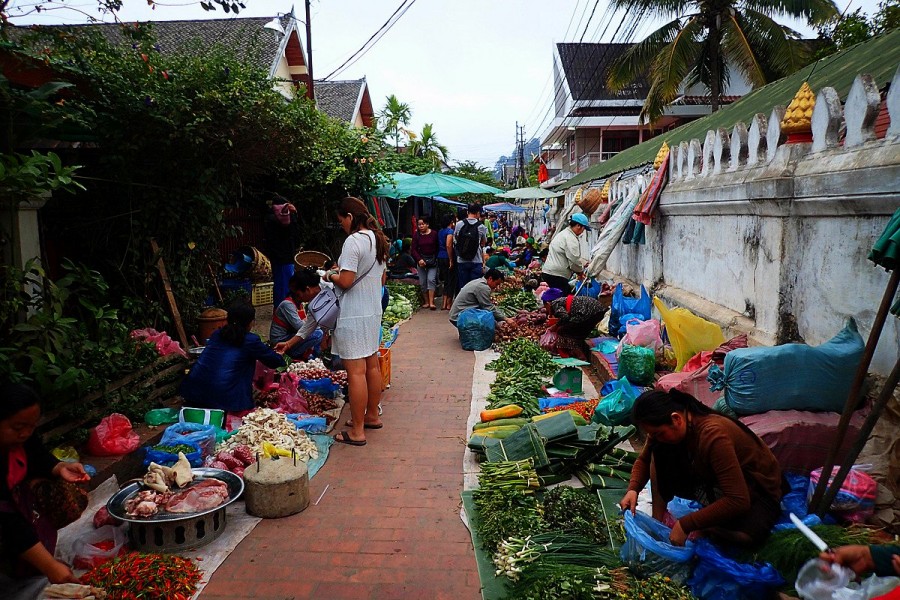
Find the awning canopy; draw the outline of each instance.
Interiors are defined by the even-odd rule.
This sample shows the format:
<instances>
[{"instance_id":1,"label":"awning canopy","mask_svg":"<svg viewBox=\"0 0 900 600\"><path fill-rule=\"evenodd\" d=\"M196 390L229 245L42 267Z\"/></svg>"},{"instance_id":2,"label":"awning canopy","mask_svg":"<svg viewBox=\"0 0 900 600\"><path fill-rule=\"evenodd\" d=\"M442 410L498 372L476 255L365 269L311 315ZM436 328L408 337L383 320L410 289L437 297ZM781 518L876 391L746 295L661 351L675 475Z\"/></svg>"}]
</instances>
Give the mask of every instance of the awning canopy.
<instances>
[{"instance_id":1,"label":"awning canopy","mask_svg":"<svg viewBox=\"0 0 900 600\"><path fill-rule=\"evenodd\" d=\"M494 212L511 212L522 213L527 212L525 208L510 203L503 202L499 203L491 204L483 206L483 210Z\"/></svg>"},{"instance_id":2,"label":"awning canopy","mask_svg":"<svg viewBox=\"0 0 900 600\"><path fill-rule=\"evenodd\" d=\"M558 197L564 195L565 192L560 191L555 192L536 187L527 187L523 188L519 188L496 194L497 197L512 199L546 199Z\"/></svg>"},{"instance_id":3,"label":"awning canopy","mask_svg":"<svg viewBox=\"0 0 900 600\"><path fill-rule=\"evenodd\" d=\"M483 194L497 194L503 190L464 178L438 173L430 173L425 175L408 177L398 180L395 176L393 185L384 185L369 192L370 195L397 198L406 198L412 196L430 197L439 196L456 196L468 193Z\"/></svg>"}]
</instances>

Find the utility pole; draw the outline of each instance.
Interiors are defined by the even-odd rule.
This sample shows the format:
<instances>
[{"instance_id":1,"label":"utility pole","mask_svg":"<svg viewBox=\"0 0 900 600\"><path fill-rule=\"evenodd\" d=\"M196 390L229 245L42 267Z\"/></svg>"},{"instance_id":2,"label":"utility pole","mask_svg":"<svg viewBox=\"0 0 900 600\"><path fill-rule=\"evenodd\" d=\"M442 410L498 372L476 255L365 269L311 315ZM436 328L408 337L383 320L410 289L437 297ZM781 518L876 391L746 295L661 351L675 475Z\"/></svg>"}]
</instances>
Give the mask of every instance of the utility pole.
<instances>
[{"instance_id":1,"label":"utility pole","mask_svg":"<svg viewBox=\"0 0 900 600\"><path fill-rule=\"evenodd\" d=\"M305 0L306 32L307 58L307 64L309 84L307 91L307 95L310 100L315 101L314 84L312 50L311 27L310 0Z\"/></svg>"},{"instance_id":2,"label":"utility pole","mask_svg":"<svg viewBox=\"0 0 900 600\"><path fill-rule=\"evenodd\" d=\"M528 181L526 171L524 151L525 147L525 137L524 124L520 129L517 123L517 157L516 161L517 165L517 187L527 187Z\"/></svg>"}]
</instances>

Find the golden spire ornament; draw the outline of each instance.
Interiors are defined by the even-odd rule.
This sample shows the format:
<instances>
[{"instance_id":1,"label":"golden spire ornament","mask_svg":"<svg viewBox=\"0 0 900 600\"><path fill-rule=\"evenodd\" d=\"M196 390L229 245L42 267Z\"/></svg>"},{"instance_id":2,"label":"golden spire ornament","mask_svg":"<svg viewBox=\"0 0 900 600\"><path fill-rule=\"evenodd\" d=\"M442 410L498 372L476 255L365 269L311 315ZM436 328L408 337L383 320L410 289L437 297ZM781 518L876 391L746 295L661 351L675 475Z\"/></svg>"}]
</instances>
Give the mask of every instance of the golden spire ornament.
<instances>
[{"instance_id":1,"label":"golden spire ornament","mask_svg":"<svg viewBox=\"0 0 900 600\"><path fill-rule=\"evenodd\" d=\"M782 132L787 135L786 143L808 143L812 141L811 119L815 105L815 95L807 82L804 82L790 103L781 122Z\"/></svg>"},{"instance_id":2,"label":"golden spire ornament","mask_svg":"<svg viewBox=\"0 0 900 600\"><path fill-rule=\"evenodd\" d=\"M605 182L601 190L601 203L609 203L609 195L612 179L610 176Z\"/></svg>"},{"instance_id":3,"label":"golden spire ornament","mask_svg":"<svg viewBox=\"0 0 900 600\"><path fill-rule=\"evenodd\" d=\"M669 148L668 143L664 141L657 154L654 160L653 165L653 170L658 169L665 159L669 152Z\"/></svg>"}]
</instances>

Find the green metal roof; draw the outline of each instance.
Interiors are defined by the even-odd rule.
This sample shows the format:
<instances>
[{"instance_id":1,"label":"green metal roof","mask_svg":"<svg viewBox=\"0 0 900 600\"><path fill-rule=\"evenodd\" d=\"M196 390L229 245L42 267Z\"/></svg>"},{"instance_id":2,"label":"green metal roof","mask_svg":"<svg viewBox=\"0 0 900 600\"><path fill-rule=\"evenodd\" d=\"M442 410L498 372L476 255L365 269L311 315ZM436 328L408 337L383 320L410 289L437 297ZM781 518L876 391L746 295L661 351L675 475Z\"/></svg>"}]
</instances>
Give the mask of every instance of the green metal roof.
<instances>
[{"instance_id":1,"label":"green metal roof","mask_svg":"<svg viewBox=\"0 0 900 600\"><path fill-rule=\"evenodd\" d=\"M741 120L748 125L755 114L762 113L768 117L775 105L787 106L801 85L813 70L809 83L816 94L824 86L834 87L843 100L846 96L856 76L863 73L872 75L881 88L889 84L900 63L900 28L854 46L810 65L791 75L761 87L732 104L704 117L686 124L619 153L608 160L591 167L556 188L565 189L594 180L601 179L633 167L652 162L663 142L667 142L670 147L692 139L704 140L707 131L722 128L730 129Z\"/></svg>"}]
</instances>

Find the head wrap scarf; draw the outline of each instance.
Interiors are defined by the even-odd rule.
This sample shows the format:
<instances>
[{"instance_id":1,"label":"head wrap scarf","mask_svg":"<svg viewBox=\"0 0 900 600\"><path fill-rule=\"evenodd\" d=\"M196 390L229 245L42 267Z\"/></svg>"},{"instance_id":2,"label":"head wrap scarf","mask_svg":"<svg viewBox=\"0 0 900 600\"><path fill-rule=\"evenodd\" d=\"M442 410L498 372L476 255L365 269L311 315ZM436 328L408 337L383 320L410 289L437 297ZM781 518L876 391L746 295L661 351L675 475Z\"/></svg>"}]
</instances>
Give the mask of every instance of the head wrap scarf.
<instances>
[{"instance_id":1,"label":"head wrap scarf","mask_svg":"<svg viewBox=\"0 0 900 600\"><path fill-rule=\"evenodd\" d=\"M564 296L565 294L563 291L557 288L549 288L542 294L541 299L542 303L552 302Z\"/></svg>"}]
</instances>

